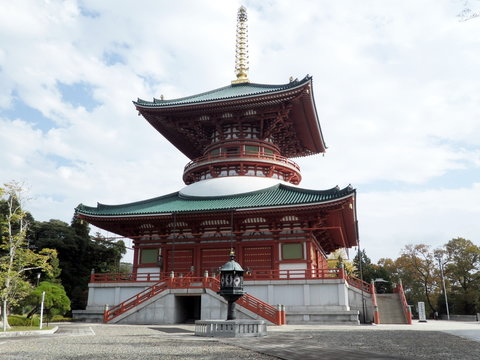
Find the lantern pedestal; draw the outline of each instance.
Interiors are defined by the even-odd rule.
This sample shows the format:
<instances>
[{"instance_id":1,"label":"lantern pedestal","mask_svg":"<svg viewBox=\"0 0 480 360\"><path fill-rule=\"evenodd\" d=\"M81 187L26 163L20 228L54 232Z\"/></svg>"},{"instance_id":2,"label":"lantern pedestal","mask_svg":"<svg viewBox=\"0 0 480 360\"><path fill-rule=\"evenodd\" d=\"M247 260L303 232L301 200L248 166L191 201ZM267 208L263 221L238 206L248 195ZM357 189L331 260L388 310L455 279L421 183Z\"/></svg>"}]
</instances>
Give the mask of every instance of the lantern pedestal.
<instances>
[{"instance_id":1,"label":"lantern pedestal","mask_svg":"<svg viewBox=\"0 0 480 360\"><path fill-rule=\"evenodd\" d=\"M221 267L220 272L220 291L217 292L228 302L227 320L235 320L235 302L245 294L243 287L243 277L244 271L240 265L235 260L235 255L232 249L230 256L230 260Z\"/></svg>"},{"instance_id":2,"label":"lantern pedestal","mask_svg":"<svg viewBox=\"0 0 480 360\"><path fill-rule=\"evenodd\" d=\"M236 320L235 315L235 302L245 294L243 287L243 277L244 271L240 265L235 260L235 255L233 249L230 253L230 260L221 267L220 272L220 289L217 293L223 297L228 302L227 320L197 320L195 323L195 335L207 337L258 337L267 335L266 323L262 320L252 320L246 319Z\"/></svg>"},{"instance_id":3,"label":"lantern pedestal","mask_svg":"<svg viewBox=\"0 0 480 360\"><path fill-rule=\"evenodd\" d=\"M195 336L212 337L259 337L267 335L267 331L266 322L262 320L254 320L243 319L239 320L199 320L195 321Z\"/></svg>"}]
</instances>

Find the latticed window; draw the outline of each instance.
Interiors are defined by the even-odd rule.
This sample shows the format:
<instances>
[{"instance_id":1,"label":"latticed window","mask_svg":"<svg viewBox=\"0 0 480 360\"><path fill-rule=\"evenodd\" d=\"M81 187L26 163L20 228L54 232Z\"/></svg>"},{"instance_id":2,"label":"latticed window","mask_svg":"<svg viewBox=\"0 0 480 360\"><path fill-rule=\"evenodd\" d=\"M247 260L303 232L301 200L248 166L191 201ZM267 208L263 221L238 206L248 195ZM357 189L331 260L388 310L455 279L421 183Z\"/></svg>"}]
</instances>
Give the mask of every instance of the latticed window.
<instances>
[{"instance_id":1,"label":"latticed window","mask_svg":"<svg viewBox=\"0 0 480 360\"><path fill-rule=\"evenodd\" d=\"M285 260L295 260L304 259L303 252L303 248L301 243L284 243L286 244L282 244L282 259Z\"/></svg>"},{"instance_id":2,"label":"latticed window","mask_svg":"<svg viewBox=\"0 0 480 360\"><path fill-rule=\"evenodd\" d=\"M259 146L247 145L245 145L245 153L248 155L254 155L259 153Z\"/></svg>"},{"instance_id":3,"label":"latticed window","mask_svg":"<svg viewBox=\"0 0 480 360\"><path fill-rule=\"evenodd\" d=\"M140 264L147 264L156 263L158 258L158 253L159 255L158 249L154 248L149 248L147 249L141 249L140 256Z\"/></svg>"}]
</instances>

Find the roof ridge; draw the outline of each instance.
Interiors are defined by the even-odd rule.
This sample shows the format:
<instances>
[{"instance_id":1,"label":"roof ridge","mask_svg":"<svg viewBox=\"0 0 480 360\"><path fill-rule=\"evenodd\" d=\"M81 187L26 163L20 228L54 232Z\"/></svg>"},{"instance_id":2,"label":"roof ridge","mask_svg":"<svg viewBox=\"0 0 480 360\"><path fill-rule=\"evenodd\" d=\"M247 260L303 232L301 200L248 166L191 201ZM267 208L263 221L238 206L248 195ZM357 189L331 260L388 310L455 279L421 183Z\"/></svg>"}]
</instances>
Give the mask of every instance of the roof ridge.
<instances>
[{"instance_id":1,"label":"roof ridge","mask_svg":"<svg viewBox=\"0 0 480 360\"><path fill-rule=\"evenodd\" d=\"M341 188L337 185L329 189L321 190L302 188L280 183L279 185L284 188L298 192L307 192L313 194L328 194L341 193L345 192L348 193L354 190L351 184L343 188Z\"/></svg>"},{"instance_id":2,"label":"roof ridge","mask_svg":"<svg viewBox=\"0 0 480 360\"><path fill-rule=\"evenodd\" d=\"M251 93L231 96L220 96L217 98L197 100L196 102L202 102L213 101L223 99L230 99L245 96L267 94L276 91L281 91L291 89L303 85L312 79L311 75L307 75L301 80L295 80L285 84L280 84L276 85L272 84L247 83L233 84L211 90L197 94L168 100L162 100L154 97L152 102L138 98L137 101L132 101L136 105L153 105L162 106L177 105L195 103L195 101L188 101L212 94L219 93L224 90L228 89L245 87L246 88L250 87L258 89L267 89L270 91L256 92L252 91Z\"/></svg>"}]
</instances>

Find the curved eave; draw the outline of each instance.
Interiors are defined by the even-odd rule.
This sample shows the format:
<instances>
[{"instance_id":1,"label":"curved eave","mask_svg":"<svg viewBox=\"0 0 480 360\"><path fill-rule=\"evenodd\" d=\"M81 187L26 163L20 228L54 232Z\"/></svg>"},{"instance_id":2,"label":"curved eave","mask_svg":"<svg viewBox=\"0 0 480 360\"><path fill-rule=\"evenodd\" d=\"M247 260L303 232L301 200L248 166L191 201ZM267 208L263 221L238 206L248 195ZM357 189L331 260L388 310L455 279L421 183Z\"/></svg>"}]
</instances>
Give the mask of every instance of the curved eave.
<instances>
[{"instance_id":1,"label":"curved eave","mask_svg":"<svg viewBox=\"0 0 480 360\"><path fill-rule=\"evenodd\" d=\"M301 154L297 156L311 155L319 153L325 153L327 146L326 146L316 108L313 93L313 88L312 79L310 78L308 82L307 96L302 96L300 102L301 106L294 107L292 111L293 122L299 138L303 140L304 146L311 150L311 154ZM302 121L303 118L307 121Z\"/></svg>"},{"instance_id":2,"label":"curved eave","mask_svg":"<svg viewBox=\"0 0 480 360\"><path fill-rule=\"evenodd\" d=\"M343 202L347 199L354 197L355 190L349 187L340 190L337 188L323 191L319 191L304 189L299 189L281 184L265 189L243 194L217 197L200 197L180 195L178 192L161 197L128 204L118 205L108 205L98 204L97 207L90 207L80 204L75 210L76 216L94 219L92 218L113 219L119 219L164 216L169 216L174 213L179 214L202 214L207 212L242 211L257 211L317 206L329 206L335 203ZM289 191L289 198L284 203L262 204L256 206L252 203L248 203L248 197L259 196L256 198L250 198L250 201L254 201L260 198L268 197L272 191L278 190L280 187ZM301 199L308 197L308 194L323 196L327 199L307 202L301 202ZM184 208L189 201L196 202L203 205L196 208ZM170 205L174 202L179 202L180 208L175 209ZM168 202L159 205L158 203L167 199L172 198ZM217 206L208 203L218 201ZM154 211L147 209L156 206ZM164 210L160 209L162 205L166 205ZM131 208L129 211L121 210L126 208ZM288 201L293 198L294 201Z\"/></svg>"}]
</instances>

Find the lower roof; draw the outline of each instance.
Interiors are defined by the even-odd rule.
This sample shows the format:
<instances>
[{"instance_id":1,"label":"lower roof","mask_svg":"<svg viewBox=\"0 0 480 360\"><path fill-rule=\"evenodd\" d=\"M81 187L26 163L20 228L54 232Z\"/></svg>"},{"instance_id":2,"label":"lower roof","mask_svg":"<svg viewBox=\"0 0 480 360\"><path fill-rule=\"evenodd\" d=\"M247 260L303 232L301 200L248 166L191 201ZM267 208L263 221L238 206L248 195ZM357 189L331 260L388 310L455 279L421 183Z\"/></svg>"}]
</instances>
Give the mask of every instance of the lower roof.
<instances>
[{"instance_id":1,"label":"lower roof","mask_svg":"<svg viewBox=\"0 0 480 360\"><path fill-rule=\"evenodd\" d=\"M302 206L320 204L326 204L354 196L356 190L349 186L342 189L337 187L327 190L310 190L281 184L259 190L240 194L223 196L189 196L178 192L142 201L118 205L106 205L98 203L96 207L92 207L81 204L75 209L76 216L95 217L118 217L164 215L175 213L190 213L210 211L215 211L257 209L275 207Z\"/></svg>"}]
</instances>

